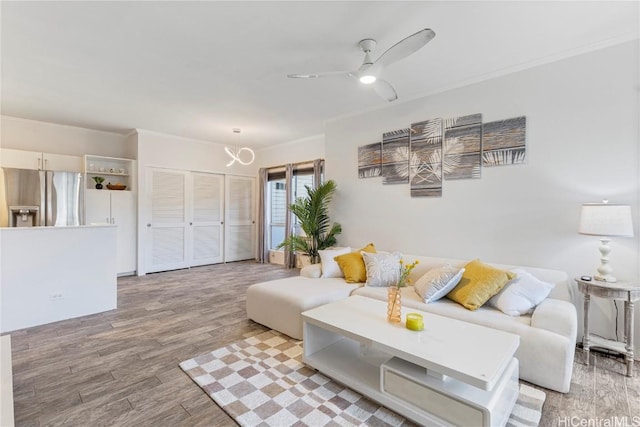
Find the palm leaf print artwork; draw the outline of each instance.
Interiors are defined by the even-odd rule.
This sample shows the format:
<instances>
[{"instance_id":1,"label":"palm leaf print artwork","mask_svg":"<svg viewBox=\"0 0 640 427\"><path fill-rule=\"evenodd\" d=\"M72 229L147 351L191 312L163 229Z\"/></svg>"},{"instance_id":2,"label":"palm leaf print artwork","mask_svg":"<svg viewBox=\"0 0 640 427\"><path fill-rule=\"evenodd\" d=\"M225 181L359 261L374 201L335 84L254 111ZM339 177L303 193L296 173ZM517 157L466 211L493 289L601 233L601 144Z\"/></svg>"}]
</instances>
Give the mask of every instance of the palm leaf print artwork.
<instances>
[{"instance_id":1,"label":"palm leaf print artwork","mask_svg":"<svg viewBox=\"0 0 640 427\"><path fill-rule=\"evenodd\" d=\"M409 164L409 128L383 133L382 150L382 170L383 184L400 184L409 182L409 176L408 172Z\"/></svg>"},{"instance_id":2,"label":"palm leaf print artwork","mask_svg":"<svg viewBox=\"0 0 640 427\"><path fill-rule=\"evenodd\" d=\"M444 164L447 166L444 172L444 178L448 180L459 179L475 179L480 178L481 166L482 119L482 114L474 114L445 120L444 147Z\"/></svg>"},{"instance_id":3,"label":"palm leaf print artwork","mask_svg":"<svg viewBox=\"0 0 640 427\"><path fill-rule=\"evenodd\" d=\"M410 128L397 130L383 133L382 142L358 147L358 170L359 178L383 176L383 184L396 184L409 183L411 197L442 197L444 180L477 179L481 177L482 166L494 166L526 163L526 117L522 116L483 124L481 113L462 116L430 119L412 124Z\"/></svg>"},{"instance_id":4,"label":"palm leaf print artwork","mask_svg":"<svg viewBox=\"0 0 640 427\"><path fill-rule=\"evenodd\" d=\"M442 153L442 119L434 119L412 124L411 129L411 142L410 146L411 152L409 172L411 189L410 188L411 197L440 197L442 194L442 174L443 170Z\"/></svg>"},{"instance_id":5,"label":"palm leaf print artwork","mask_svg":"<svg viewBox=\"0 0 640 427\"><path fill-rule=\"evenodd\" d=\"M495 166L526 163L526 117L522 116L514 118L486 123L483 128L483 154L482 152L483 165L488 167Z\"/></svg>"},{"instance_id":6,"label":"palm leaf print artwork","mask_svg":"<svg viewBox=\"0 0 640 427\"><path fill-rule=\"evenodd\" d=\"M381 153L382 146L380 141L376 143L370 144L358 147L358 178L364 178L377 177L382 175L382 151Z\"/></svg>"},{"instance_id":7,"label":"palm leaf print artwork","mask_svg":"<svg viewBox=\"0 0 640 427\"><path fill-rule=\"evenodd\" d=\"M409 161L405 161L405 159L409 159L410 151L409 146L405 147L397 147L396 150L392 153L392 157L394 160L394 166L396 176L404 180L404 182L409 182Z\"/></svg>"},{"instance_id":8,"label":"palm leaf print artwork","mask_svg":"<svg viewBox=\"0 0 640 427\"><path fill-rule=\"evenodd\" d=\"M445 131L448 129L482 123L482 114L478 113L465 116L461 116L450 118L444 119L443 123Z\"/></svg>"},{"instance_id":9,"label":"palm leaf print artwork","mask_svg":"<svg viewBox=\"0 0 640 427\"><path fill-rule=\"evenodd\" d=\"M494 166L524 163L525 160L526 150L525 148L520 148L518 149L512 149L496 150L488 152L483 153L483 166Z\"/></svg>"}]
</instances>

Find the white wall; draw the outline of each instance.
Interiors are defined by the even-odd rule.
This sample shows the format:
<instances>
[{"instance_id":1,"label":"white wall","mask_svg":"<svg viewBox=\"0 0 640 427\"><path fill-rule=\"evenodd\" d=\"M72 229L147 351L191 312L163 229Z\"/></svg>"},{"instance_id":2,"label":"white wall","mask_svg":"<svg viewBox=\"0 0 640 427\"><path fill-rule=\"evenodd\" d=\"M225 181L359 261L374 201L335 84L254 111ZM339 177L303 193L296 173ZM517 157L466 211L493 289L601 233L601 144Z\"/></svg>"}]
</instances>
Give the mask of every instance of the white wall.
<instances>
[{"instance_id":1,"label":"white wall","mask_svg":"<svg viewBox=\"0 0 640 427\"><path fill-rule=\"evenodd\" d=\"M325 146L324 135L316 135L310 137L265 148L256 151L256 161L258 168L267 167L265 168L280 166L290 163L295 163L316 160L314 159L324 158L325 154Z\"/></svg>"},{"instance_id":2,"label":"white wall","mask_svg":"<svg viewBox=\"0 0 640 427\"><path fill-rule=\"evenodd\" d=\"M116 251L117 231L115 226L0 228L0 282L2 286L0 304L0 333L111 310L117 307L116 259L113 255Z\"/></svg>"},{"instance_id":3,"label":"white wall","mask_svg":"<svg viewBox=\"0 0 640 427\"><path fill-rule=\"evenodd\" d=\"M613 238L612 266L619 277L639 283L639 118L638 93L639 89L638 40L461 88L362 114L329 122L326 127L326 176L337 181L338 191L333 204L333 218L344 226L340 242L357 246L374 241L379 248L409 253L545 267L567 271L571 277L594 273L599 261L597 238L577 234L580 205L585 202L600 202L604 197L613 202L630 204L634 213L635 238ZM525 115L527 119L527 165L482 168L482 178L477 180L444 181L442 198L410 198L408 185L382 185L381 178L357 179L357 146L380 141L382 132L408 127L411 123L431 118L458 116L482 112L484 122ZM610 337L614 330L612 321L615 311L611 302L599 300L592 307L593 332ZM636 308L636 354L640 355L640 309ZM576 295L580 324L582 296Z\"/></svg>"},{"instance_id":4,"label":"white wall","mask_svg":"<svg viewBox=\"0 0 640 427\"><path fill-rule=\"evenodd\" d=\"M6 148L81 156L87 154L113 157L132 158L130 148L126 142L126 136L118 134L50 123L5 116L0 116L0 147Z\"/></svg>"},{"instance_id":5,"label":"white wall","mask_svg":"<svg viewBox=\"0 0 640 427\"><path fill-rule=\"evenodd\" d=\"M140 171L149 166L195 171L227 174L251 176L255 176L257 172L257 162L247 166L241 165L237 162L229 167L225 166L231 160L224 150L226 145L217 143L186 138L139 129L137 129L137 137L139 162Z\"/></svg>"}]
</instances>

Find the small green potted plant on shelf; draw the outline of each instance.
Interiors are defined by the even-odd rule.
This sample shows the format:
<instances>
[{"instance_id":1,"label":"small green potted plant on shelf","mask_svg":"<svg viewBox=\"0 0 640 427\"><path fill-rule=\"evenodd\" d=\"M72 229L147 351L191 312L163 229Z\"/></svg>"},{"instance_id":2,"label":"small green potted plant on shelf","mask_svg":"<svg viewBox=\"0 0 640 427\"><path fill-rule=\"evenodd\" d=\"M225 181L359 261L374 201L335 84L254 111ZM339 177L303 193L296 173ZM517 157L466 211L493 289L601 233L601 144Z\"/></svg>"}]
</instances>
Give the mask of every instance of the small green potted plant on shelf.
<instances>
[{"instance_id":1,"label":"small green potted plant on shelf","mask_svg":"<svg viewBox=\"0 0 640 427\"><path fill-rule=\"evenodd\" d=\"M102 182L104 182L105 178L103 177L98 176L94 176L93 179L96 183L95 188L98 189L102 189L103 187Z\"/></svg>"}]
</instances>

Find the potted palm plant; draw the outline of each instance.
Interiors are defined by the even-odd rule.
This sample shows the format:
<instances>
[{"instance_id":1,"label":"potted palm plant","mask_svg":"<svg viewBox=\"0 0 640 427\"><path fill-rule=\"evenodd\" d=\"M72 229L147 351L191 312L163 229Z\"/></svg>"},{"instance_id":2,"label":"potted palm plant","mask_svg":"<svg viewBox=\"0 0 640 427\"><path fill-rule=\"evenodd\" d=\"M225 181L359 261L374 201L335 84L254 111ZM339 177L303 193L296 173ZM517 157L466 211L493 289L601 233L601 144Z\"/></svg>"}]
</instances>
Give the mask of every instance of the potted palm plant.
<instances>
[{"instance_id":1,"label":"potted palm plant","mask_svg":"<svg viewBox=\"0 0 640 427\"><path fill-rule=\"evenodd\" d=\"M307 196L298 198L290 206L290 211L297 217L300 227L305 235L291 235L277 247L307 255L312 263L318 263L320 260L318 251L333 246L337 243L336 236L342 232L341 225L337 223L331 223L328 213L329 204L336 189L336 184L332 179L313 189L306 185Z\"/></svg>"}]
</instances>

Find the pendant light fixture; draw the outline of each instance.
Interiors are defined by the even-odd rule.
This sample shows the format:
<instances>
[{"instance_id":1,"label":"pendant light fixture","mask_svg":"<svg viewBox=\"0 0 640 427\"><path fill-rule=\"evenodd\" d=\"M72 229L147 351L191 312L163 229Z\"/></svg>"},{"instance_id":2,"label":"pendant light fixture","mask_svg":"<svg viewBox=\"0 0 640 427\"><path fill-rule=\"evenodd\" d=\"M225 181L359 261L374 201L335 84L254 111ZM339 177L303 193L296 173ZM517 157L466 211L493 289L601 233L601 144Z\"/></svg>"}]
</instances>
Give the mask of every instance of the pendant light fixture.
<instances>
[{"instance_id":1,"label":"pendant light fixture","mask_svg":"<svg viewBox=\"0 0 640 427\"><path fill-rule=\"evenodd\" d=\"M229 148L231 147L225 147L225 151L231 158L230 162L226 166L228 167L232 165L237 161L240 165L246 166L252 164L255 159L255 154L253 150L247 147L243 147L238 149L237 147ZM232 131L236 134L240 134L242 129L238 128L233 128Z\"/></svg>"}]
</instances>

